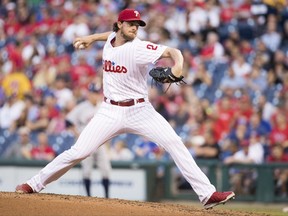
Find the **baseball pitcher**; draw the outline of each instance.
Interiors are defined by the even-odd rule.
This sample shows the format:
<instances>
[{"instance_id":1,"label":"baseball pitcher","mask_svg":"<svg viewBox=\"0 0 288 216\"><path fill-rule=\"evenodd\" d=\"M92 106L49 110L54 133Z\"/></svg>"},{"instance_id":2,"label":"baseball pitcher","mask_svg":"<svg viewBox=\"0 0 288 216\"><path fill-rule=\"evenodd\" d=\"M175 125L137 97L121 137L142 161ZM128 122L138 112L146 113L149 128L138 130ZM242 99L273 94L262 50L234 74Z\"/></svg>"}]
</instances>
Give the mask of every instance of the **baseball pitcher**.
<instances>
[{"instance_id":1,"label":"baseball pitcher","mask_svg":"<svg viewBox=\"0 0 288 216\"><path fill-rule=\"evenodd\" d=\"M84 129L80 135L76 143L68 150L61 154L46 166L37 174L25 183L16 187L16 192L23 193L32 193L39 192L45 188L47 184L58 179L60 177L72 167L95 151L108 140L122 133L132 133L140 135L162 147L169 153L177 166L185 178L190 184L198 196L205 209L209 209L217 205L222 204L235 197L235 193L231 191L218 193L207 177L198 166L180 138L163 116L156 111L149 101L148 96L148 83L147 81L148 73L147 69L149 64L155 63L162 58L171 58L175 64L169 69L164 69L163 75L166 79L156 79L167 83L181 80L183 65L183 57L180 50L165 46L152 43L148 41L141 41L137 36L138 29L147 24L142 20L138 11L133 9L125 9L119 13L117 22L113 24L113 32L108 32L99 34L95 34L75 39L74 44L75 48L86 48L96 41L106 41L103 50L103 87L104 99L99 109L92 119Z\"/></svg>"}]
</instances>

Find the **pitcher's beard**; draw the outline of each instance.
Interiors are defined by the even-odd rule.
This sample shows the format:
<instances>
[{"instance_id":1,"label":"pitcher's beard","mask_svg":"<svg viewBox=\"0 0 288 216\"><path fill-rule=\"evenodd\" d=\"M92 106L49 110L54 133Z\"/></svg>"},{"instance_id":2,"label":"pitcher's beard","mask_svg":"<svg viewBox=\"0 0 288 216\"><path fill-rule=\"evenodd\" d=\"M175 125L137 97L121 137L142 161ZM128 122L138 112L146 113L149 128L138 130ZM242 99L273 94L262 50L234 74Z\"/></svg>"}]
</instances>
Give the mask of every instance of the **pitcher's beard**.
<instances>
[{"instance_id":1,"label":"pitcher's beard","mask_svg":"<svg viewBox=\"0 0 288 216\"><path fill-rule=\"evenodd\" d=\"M122 32L121 33L121 34L123 38L126 42L134 40L134 38L137 36L130 36Z\"/></svg>"}]
</instances>

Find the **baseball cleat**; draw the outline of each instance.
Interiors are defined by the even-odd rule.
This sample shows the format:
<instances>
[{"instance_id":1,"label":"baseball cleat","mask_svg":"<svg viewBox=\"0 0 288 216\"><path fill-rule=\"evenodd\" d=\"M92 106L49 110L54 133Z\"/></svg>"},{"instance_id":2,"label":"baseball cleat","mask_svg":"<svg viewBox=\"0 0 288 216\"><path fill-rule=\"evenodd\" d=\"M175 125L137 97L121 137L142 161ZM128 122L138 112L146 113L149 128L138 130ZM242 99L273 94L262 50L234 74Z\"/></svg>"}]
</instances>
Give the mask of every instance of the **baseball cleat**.
<instances>
[{"instance_id":1,"label":"baseball cleat","mask_svg":"<svg viewBox=\"0 0 288 216\"><path fill-rule=\"evenodd\" d=\"M208 210L209 209L211 209L216 206L221 204L225 204L228 201L232 199L235 199L235 193L231 191L227 191L229 192L214 192L207 202L205 203L204 208Z\"/></svg>"},{"instance_id":2,"label":"baseball cleat","mask_svg":"<svg viewBox=\"0 0 288 216\"><path fill-rule=\"evenodd\" d=\"M34 192L31 186L30 186L26 183L22 184L17 186L15 191L16 193L20 193L25 194L34 193Z\"/></svg>"}]
</instances>

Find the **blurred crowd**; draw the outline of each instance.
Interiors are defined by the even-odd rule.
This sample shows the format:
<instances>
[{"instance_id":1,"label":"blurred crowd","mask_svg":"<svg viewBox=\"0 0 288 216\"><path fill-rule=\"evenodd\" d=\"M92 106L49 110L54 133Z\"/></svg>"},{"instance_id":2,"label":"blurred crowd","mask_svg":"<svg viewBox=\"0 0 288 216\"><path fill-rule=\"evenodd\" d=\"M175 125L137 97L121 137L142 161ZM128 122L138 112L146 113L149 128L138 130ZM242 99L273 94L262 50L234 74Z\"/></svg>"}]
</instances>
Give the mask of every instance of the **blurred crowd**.
<instances>
[{"instance_id":1,"label":"blurred crowd","mask_svg":"<svg viewBox=\"0 0 288 216\"><path fill-rule=\"evenodd\" d=\"M127 7L137 9L148 25L144 28L139 28L138 35L141 39L181 49L185 60L183 72L187 85L173 85L165 92L168 86L150 86L150 100L154 107L171 123L195 159L216 159L226 164L237 163L259 163L288 162L288 7L285 0L197 0L193 1L185 0L88 0L84 1L70 0L2 0L0 6L0 148L0 157L12 157L13 153L19 157L50 160L66 148L69 132L65 127L65 115L78 103L84 100L88 93L87 85L92 82L100 86L102 81L102 41L85 50L75 50L72 44L73 38L99 32L111 31L119 11ZM110 141L111 160L122 160L145 159L169 160L169 155L154 144L143 138L127 134ZM287 175L282 172L277 177L287 183ZM157 65L169 65L174 63L162 59ZM12 137L13 142L7 143L6 137Z\"/></svg>"}]
</instances>

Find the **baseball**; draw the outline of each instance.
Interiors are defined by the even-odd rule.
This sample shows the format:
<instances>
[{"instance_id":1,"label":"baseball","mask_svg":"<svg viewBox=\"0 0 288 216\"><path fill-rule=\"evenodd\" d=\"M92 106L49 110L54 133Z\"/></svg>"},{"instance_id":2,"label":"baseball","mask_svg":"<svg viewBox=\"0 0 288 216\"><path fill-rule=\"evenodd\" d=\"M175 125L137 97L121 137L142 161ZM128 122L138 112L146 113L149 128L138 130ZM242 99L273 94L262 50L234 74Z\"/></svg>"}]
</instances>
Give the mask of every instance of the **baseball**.
<instances>
[{"instance_id":1,"label":"baseball","mask_svg":"<svg viewBox=\"0 0 288 216\"><path fill-rule=\"evenodd\" d=\"M85 49L85 48L84 44L81 44L77 47L80 49Z\"/></svg>"},{"instance_id":2,"label":"baseball","mask_svg":"<svg viewBox=\"0 0 288 216\"><path fill-rule=\"evenodd\" d=\"M84 43L83 45L80 41L79 41L75 43L74 46L75 47L78 49L85 49Z\"/></svg>"}]
</instances>

